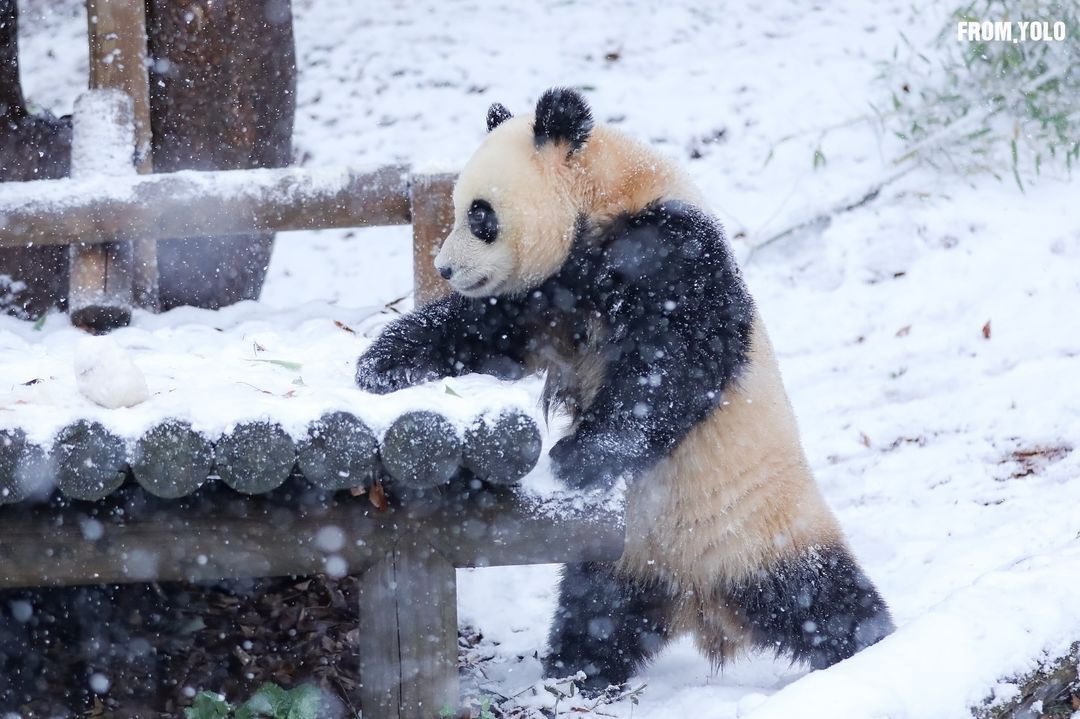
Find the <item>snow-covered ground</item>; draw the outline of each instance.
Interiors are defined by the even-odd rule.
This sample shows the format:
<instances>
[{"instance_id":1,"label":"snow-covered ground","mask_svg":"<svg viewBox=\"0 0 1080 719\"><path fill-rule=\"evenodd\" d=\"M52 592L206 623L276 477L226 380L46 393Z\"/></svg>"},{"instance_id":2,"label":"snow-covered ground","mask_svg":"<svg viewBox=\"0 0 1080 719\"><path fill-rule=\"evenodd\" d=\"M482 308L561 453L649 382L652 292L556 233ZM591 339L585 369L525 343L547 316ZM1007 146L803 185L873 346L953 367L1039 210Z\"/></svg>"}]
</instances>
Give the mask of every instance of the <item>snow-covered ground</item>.
<instances>
[{"instance_id":1,"label":"snow-covered ground","mask_svg":"<svg viewBox=\"0 0 1080 719\"><path fill-rule=\"evenodd\" d=\"M765 656L750 657L715 674L687 641L676 643L636 679L645 691L592 712L623 717L957 717L992 695L1006 700L1017 690L1007 681L1060 654L1079 636L1080 516L1080 221L1075 184L1047 175L1022 193L1006 182L918 170L889 185L875 202L836 217L830 226L754 252L743 268L772 335L817 477L864 565L892 606L899 630L848 662L812 674ZM921 3L914 23L907 1L812 5L797 3L409 3L294 0L300 76L296 155L306 165L406 162L422 168L459 166L483 136L485 108L495 100L525 112L544 89L557 83L584 87L599 120L616 122L684 161L726 224L738 255L748 258L751 245L890 176L900 145L867 122L852 122L890 90L873 79L904 31L916 45L927 43L951 7ZM239 312L258 323L251 333L271 333L283 359L305 350L302 319L375 324L370 312L410 292L408 228L280 235L262 303L217 314L182 310L157 318L143 316L115 337L123 343L166 347L174 336L236 323ZM532 692L554 597L555 566L461 571L460 618L485 636L479 647L484 688L523 705L554 704L552 695ZM67 113L84 76L78 12L48 14L44 0L24 0L23 69L28 97L42 106ZM72 347L60 318L50 317L42 335L3 322L0 343L63 365ZM235 342L237 357L251 345L245 329L213 342ZM348 383L347 371L328 368L327 382ZM827 162L815 170L812 155L818 145ZM576 699L560 702L560 710L584 705Z\"/></svg>"}]
</instances>

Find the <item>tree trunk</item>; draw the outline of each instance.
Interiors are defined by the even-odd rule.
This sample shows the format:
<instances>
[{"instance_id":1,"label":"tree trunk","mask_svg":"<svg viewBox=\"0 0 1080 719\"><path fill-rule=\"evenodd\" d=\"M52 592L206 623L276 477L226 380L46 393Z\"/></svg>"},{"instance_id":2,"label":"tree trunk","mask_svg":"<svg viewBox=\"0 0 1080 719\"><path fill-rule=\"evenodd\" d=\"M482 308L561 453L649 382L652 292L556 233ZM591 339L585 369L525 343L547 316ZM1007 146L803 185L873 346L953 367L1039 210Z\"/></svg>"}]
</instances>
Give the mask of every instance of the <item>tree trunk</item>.
<instances>
[{"instance_id":1,"label":"tree trunk","mask_svg":"<svg viewBox=\"0 0 1080 719\"><path fill-rule=\"evenodd\" d=\"M291 162L296 76L290 0L200 0L178 3L167 0L148 0L148 18L153 166L157 172L285 166ZM273 240L271 232L188 240L165 240L158 243L161 309L186 304L213 308L258 297L268 264Z\"/></svg>"},{"instance_id":2,"label":"tree trunk","mask_svg":"<svg viewBox=\"0 0 1080 719\"><path fill-rule=\"evenodd\" d=\"M17 0L0 0L0 182L59 178L67 175L69 170L71 135L70 119L47 116L31 116L26 109L19 78L17 31ZM67 247L31 247L0 250L0 310L24 318L37 316L52 307L63 305L66 299L67 283Z\"/></svg>"}]
</instances>

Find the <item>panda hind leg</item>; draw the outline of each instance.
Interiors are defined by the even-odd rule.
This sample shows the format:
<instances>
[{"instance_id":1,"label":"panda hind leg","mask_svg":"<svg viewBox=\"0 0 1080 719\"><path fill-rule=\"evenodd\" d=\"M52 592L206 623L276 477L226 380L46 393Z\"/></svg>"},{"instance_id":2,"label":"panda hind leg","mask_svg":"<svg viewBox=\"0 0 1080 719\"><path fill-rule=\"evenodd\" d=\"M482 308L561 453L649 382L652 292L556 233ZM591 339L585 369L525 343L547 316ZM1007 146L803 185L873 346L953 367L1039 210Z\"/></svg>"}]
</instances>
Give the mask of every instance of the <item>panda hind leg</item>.
<instances>
[{"instance_id":1,"label":"panda hind leg","mask_svg":"<svg viewBox=\"0 0 1080 719\"><path fill-rule=\"evenodd\" d=\"M807 661L813 669L821 669L847 658L891 633L894 625L884 600L844 546L820 545L804 551L799 556L783 560L769 570L761 570L725 588L726 602L747 628L751 644L787 655L798 661Z\"/></svg>"},{"instance_id":2,"label":"panda hind leg","mask_svg":"<svg viewBox=\"0 0 1080 719\"><path fill-rule=\"evenodd\" d=\"M618 574L612 564L602 563L566 564L560 584L559 602L550 632L550 652L544 661L545 677L565 677L582 670L588 676L582 688L587 692L601 692L610 685L622 685L658 651L670 637L674 601L666 587L653 583L637 582Z\"/></svg>"}]
</instances>

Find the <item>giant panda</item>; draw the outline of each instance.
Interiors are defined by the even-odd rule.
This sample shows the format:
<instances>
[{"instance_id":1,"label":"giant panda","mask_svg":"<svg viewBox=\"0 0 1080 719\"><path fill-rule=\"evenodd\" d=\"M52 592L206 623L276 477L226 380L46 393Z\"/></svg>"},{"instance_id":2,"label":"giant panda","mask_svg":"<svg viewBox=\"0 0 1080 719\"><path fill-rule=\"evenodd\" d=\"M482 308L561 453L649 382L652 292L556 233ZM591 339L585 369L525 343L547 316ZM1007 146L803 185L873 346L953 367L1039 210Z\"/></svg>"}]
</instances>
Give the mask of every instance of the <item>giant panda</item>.
<instances>
[{"instance_id":1,"label":"giant panda","mask_svg":"<svg viewBox=\"0 0 1080 719\"><path fill-rule=\"evenodd\" d=\"M510 378L546 371L545 404L567 409L572 429L549 450L553 472L572 487L603 487L623 478L627 483L625 552L617 562L565 566L544 669L550 677L585 672L588 690L623 683L671 638L689 632L716 667L745 647L764 648L823 669L890 634L893 626L886 604L857 563L811 475L768 336L715 218L708 213L700 193L679 169L655 151L611 128L595 124L586 101L575 91L553 88L542 95L532 115L514 117L498 103L487 111L488 136L462 170L454 189L455 223L434 261L454 292L393 321L358 360L356 379L362 389L380 394L445 376L479 372Z\"/></svg>"}]
</instances>

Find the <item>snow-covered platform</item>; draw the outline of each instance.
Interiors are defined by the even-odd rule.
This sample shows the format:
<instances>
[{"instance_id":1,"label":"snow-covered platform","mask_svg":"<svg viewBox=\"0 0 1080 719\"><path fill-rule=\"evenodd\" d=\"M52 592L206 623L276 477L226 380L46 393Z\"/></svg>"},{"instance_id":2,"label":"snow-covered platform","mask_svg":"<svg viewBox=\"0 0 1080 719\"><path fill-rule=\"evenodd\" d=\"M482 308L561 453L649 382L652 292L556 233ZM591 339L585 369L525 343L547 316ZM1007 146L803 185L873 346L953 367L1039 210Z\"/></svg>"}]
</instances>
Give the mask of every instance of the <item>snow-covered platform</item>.
<instances>
[{"instance_id":1,"label":"snow-covered platform","mask_svg":"<svg viewBox=\"0 0 1080 719\"><path fill-rule=\"evenodd\" d=\"M174 499L196 493L213 476L240 493L261 494L275 490L294 474L301 474L319 490L367 489L378 477L407 488L442 486L463 469L474 479L501 485L516 483L536 465L542 447L535 398L528 389L484 377L451 379L380 397L356 390L352 377L355 361L374 332L371 321L381 308L350 312L323 305L282 312L249 303L216 312L182 309L161 315L137 314L134 325L105 338L90 338L56 314L37 325L4 318L0 335L0 366L11 383L0 396L0 505L46 498L55 490L70 500L101 500L131 481L157 497ZM102 407L137 383L145 383L142 399L130 407Z\"/></svg>"}]
</instances>

